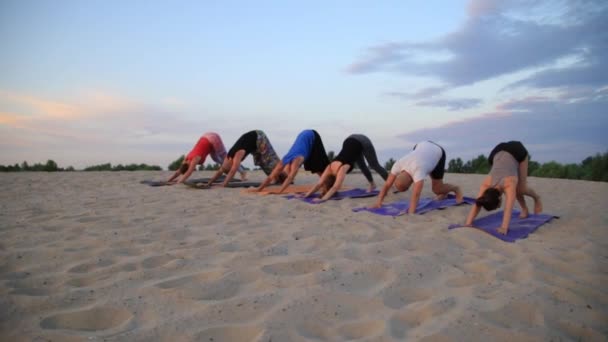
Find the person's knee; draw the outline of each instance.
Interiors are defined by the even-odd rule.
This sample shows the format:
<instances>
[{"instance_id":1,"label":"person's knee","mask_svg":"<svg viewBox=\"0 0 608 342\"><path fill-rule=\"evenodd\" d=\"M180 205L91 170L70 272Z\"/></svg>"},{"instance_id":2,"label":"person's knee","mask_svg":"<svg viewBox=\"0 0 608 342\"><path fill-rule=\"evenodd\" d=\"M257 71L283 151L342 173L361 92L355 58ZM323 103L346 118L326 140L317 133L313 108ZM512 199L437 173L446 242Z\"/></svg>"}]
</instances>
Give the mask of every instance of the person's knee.
<instances>
[{"instance_id":1,"label":"person's knee","mask_svg":"<svg viewBox=\"0 0 608 342\"><path fill-rule=\"evenodd\" d=\"M433 193L438 194L442 193L444 190L444 186L443 182L439 181L433 181L432 185L432 189Z\"/></svg>"}]
</instances>

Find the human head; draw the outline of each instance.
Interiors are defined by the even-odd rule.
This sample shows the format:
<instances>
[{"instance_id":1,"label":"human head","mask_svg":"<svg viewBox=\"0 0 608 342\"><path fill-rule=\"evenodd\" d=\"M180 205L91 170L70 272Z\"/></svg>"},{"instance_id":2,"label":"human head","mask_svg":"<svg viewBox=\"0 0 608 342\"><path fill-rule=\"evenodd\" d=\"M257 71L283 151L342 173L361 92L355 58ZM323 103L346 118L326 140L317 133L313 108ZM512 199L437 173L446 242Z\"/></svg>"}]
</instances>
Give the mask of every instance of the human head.
<instances>
[{"instance_id":1,"label":"human head","mask_svg":"<svg viewBox=\"0 0 608 342\"><path fill-rule=\"evenodd\" d=\"M407 191L413 182L413 180L411 176L406 172L404 171L399 173L396 177L395 182L394 184L397 190L402 192Z\"/></svg>"},{"instance_id":2,"label":"human head","mask_svg":"<svg viewBox=\"0 0 608 342\"><path fill-rule=\"evenodd\" d=\"M189 168L189 163L188 161L184 161L180 167L179 171L180 171L181 174L185 174Z\"/></svg>"},{"instance_id":3,"label":"human head","mask_svg":"<svg viewBox=\"0 0 608 342\"><path fill-rule=\"evenodd\" d=\"M488 211L491 211L496 209L500 206L501 202L501 195L500 191L494 188L489 188L484 191L481 197L476 199L476 205L482 207Z\"/></svg>"},{"instance_id":4,"label":"human head","mask_svg":"<svg viewBox=\"0 0 608 342\"><path fill-rule=\"evenodd\" d=\"M224 173L228 173L230 170L232 166L232 158L226 157L228 158L225 158L220 168Z\"/></svg>"},{"instance_id":5,"label":"human head","mask_svg":"<svg viewBox=\"0 0 608 342\"><path fill-rule=\"evenodd\" d=\"M287 174L284 172L282 172L277 176L276 181L277 183L281 183L282 184L287 178Z\"/></svg>"},{"instance_id":6,"label":"human head","mask_svg":"<svg viewBox=\"0 0 608 342\"><path fill-rule=\"evenodd\" d=\"M321 194L322 196L326 194L334 185L336 180L336 176L332 174L330 174L323 183L321 187Z\"/></svg>"}]
</instances>

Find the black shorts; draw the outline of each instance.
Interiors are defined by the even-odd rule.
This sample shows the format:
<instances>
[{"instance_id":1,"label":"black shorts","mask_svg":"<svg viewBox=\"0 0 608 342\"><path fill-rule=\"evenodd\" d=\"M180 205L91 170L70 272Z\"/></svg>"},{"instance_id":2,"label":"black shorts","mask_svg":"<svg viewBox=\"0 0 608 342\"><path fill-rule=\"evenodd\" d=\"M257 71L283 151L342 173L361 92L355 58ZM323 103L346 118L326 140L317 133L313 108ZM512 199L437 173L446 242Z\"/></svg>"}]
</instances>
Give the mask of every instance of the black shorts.
<instances>
[{"instance_id":1,"label":"black shorts","mask_svg":"<svg viewBox=\"0 0 608 342\"><path fill-rule=\"evenodd\" d=\"M503 142L497 145L491 152L488 158L489 164L492 165L493 163L493 159L496 153L503 151L507 152L513 156L515 160L519 163L523 162L528 156L528 152L522 143L518 141L511 141L507 142Z\"/></svg>"},{"instance_id":2,"label":"black shorts","mask_svg":"<svg viewBox=\"0 0 608 342\"><path fill-rule=\"evenodd\" d=\"M444 150L440 145L436 145L440 147L442 152L442 156L433 170L430 174L431 179L441 180L443 179L445 172L446 154Z\"/></svg>"},{"instance_id":3,"label":"black shorts","mask_svg":"<svg viewBox=\"0 0 608 342\"><path fill-rule=\"evenodd\" d=\"M314 140L312 149L310 155L308 159L304 161L304 169L313 173L318 173L323 172L330 162L320 136L314 129Z\"/></svg>"}]
</instances>

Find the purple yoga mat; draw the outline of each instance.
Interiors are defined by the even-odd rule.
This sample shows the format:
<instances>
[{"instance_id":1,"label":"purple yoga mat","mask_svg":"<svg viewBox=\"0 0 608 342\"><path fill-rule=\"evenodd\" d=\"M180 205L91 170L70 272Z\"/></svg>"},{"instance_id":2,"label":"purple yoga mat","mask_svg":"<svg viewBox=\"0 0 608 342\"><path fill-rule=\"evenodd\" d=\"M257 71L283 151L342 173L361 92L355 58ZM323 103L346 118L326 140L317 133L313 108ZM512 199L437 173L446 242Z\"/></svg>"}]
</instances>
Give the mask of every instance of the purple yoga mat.
<instances>
[{"instance_id":1,"label":"purple yoga mat","mask_svg":"<svg viewBox=\"0 0 608 342\"><path fill-rule=\"evenodd\" d=\"M541 214L530 214L526 219L521 219L518 217L520 212L514 210L507 235L504 235L497 232L501 225L503 216L503 211L497 212L473 221L473 227L468 227L469 228L474 228L485 232L497 238L507 242L514 242L519 239L525 239L530 234L537 230L540 226L558 217L553 215ZM452 224L447 228L451 229L463 227L466 227L460 224Z\"/></svg>"},{"instance_id":2,"label":"purple yoga mat","mask_svg":"<svg viewBox=\"0 0 608 342\"><path fill-rule=\"evenodd\" d=\"M378 195L380 191L375 190L368 192L364 189L357 188L349 190L341 191L336 192L329 200L339 200L347 198L358 198L373 197ZM320 194L316 193L309 197L305 198L294 195L288 195L284 197L288 199L294 199L292 198L298 199L304 201L308 203L316 204L320 202L314 202L313 200L320 197Z\"/></svg>"},{"instance_id":3,"label":"purple yoga mat","mask_svg":"<svg viewBox=\"0 0 608 342\"><path fill-rule=\"evenodd\" d=\"M409 206L409 200L405 200L382 205L382 208L372 209L365 207L351 209L355 212L366 211L376 214L387 216L399 216L407 213ZM434 200L430 198L423 198L419 200L416 210L416 214L424 214L433 210L439 210L458 205L456 202L455 196L449 194L446 199L440 200ZM465 196L462 203L471 204L475 203L475 199Z\"/></svg>"}]
</instances>

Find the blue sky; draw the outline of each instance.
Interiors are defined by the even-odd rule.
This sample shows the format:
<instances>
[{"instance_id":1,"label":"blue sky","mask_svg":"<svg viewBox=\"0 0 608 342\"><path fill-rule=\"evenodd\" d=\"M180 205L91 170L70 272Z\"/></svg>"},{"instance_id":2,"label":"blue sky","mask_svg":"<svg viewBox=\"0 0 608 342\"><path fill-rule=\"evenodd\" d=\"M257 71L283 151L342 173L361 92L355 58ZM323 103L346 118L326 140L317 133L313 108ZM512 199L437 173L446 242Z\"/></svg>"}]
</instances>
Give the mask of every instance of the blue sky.
<instances>
[{"instance_id":1,"label":"blue sky","mask_svg":"<svg viewBox=\"0 0 608 342\"><path fill-rule=\"evenodd\" d=\"M405 155L417 141L431 139L445 146L449 158L467 159L489 151L497 142L516 139L524 142L536 161L578 162L590 155L608 150L605 131L608 126L608 2L577 0L431 1L311 1L299 4L276 1L5 1L0 4L0 164L54 160L60 165L80 167L104 162L157 164L164 167L190 149L204 131L217 131L228 147L242 134L252 129L264 129L280 155L285 154L299 131L310 127L319 131L328 150L340 151L342 141L351 133L366 133L376 146L381 161Z\"/></svg>"}]
</instances>

